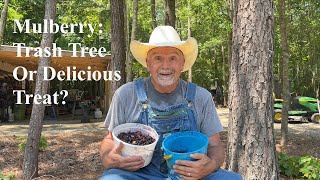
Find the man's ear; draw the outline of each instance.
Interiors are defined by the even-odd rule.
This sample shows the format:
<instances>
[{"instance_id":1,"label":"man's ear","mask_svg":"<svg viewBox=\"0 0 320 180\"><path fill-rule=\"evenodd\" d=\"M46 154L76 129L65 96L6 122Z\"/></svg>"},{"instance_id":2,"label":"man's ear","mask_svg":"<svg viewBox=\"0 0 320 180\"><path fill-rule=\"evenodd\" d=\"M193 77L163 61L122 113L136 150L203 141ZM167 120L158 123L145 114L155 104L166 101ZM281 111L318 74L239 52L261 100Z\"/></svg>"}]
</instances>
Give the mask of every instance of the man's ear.
<instances>
[{"instance_id":1,"label":"man's ear","mask_svg":"<svg viewBox=\"0 0 320 180\"><path fill-rule=\"evenodd\" d=\"M147 71L150 72L149 65L148 60L147 62L147 58L146 61Z\"/></svg>"},{"instance_id":2,"label":"man's ear","mask_svg":"<svg viewBox=\"0 0 320 180\"><path fill-rule=\"evenodd\" d=\"M185 59L183 65L182 63L182 68L181 73L183 71L185 63Z\"/></svg>"}]
</instances>

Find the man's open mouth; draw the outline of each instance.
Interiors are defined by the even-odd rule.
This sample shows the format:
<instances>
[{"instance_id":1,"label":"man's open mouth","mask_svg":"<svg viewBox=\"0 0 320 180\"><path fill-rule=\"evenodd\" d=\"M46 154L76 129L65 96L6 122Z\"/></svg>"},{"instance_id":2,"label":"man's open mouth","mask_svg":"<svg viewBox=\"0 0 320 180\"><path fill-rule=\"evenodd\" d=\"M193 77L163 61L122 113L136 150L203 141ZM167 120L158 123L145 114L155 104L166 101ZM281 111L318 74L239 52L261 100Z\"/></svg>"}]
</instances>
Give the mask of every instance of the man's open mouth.
<instances>
[{"instance_id":1,"label":"man's open mouth","mask_svg":"<svg viewBox=\"0 0 320 180\"><path fill-rule=\"evenodd\" d=\"M159 75L160 78L166 80L167 79L171 79L173 76L174 72L172 71L168 72L160 72Z\"/></svg>"},{"instance_id":2,"label":"man's open mouth","mask_svg":"<svg viewBox=\"0 0 320 180\"><path fill-rule=\"evenodd\" d=\"M173 74L172 72L168 73L160 73L161 76L169 76Z\"/></svg>"}]
</instances>

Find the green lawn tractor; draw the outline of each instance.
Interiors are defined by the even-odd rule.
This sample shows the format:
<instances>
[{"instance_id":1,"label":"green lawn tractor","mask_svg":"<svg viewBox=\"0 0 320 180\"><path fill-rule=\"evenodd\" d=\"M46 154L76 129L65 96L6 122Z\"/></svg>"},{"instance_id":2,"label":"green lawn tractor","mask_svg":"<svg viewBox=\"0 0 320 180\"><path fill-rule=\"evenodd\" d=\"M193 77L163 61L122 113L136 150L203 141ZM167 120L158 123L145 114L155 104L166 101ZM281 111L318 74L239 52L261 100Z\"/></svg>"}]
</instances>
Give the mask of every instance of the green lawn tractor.
<instances>
[{"instance_id":1,"label":"green lawn tractor","mask_svg":"<svg viewBox=\"0 0 320 180\"><path fill-rule=\"evenodd\" d=\"M300 96L296 96L298 97L292 97L292 99L290 103L289 112L288 110L289 121L313 122L318 124L320 121L319 102L320 101L315 98ZM274 99L274 112L275 110L274 117L274 121L277 122L281 122L282 118L282 104L283 100L281 99Z\"/></svg>"}]
</instances>

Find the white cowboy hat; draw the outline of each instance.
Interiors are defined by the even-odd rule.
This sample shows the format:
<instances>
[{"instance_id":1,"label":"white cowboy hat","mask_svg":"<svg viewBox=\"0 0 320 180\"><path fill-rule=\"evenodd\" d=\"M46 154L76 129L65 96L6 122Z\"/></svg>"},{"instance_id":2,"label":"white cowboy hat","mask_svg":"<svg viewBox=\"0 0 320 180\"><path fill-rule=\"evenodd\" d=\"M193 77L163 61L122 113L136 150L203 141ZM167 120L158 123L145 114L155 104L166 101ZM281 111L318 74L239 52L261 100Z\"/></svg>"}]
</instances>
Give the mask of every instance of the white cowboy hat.
<instances>
[{"instance_id":1,"label":"white cowboy hat","mask_svg":"<svg viewBox=\"0 0 320 180\"><path fill-rule=\"evenodd\" d=\"M181 41L181 40L178 34L174 28L170 26L157 26L153 31L150 37L149 42L150 43L141 43L135 40L131 42L130 47L130 49L133 55L137 61L145 67L147 67L146 61L147 59L147 55L148 51L156 47L174 47L178 49L183 53L185 61L184 67L183 71L186 71L190 69L194 63L197 57L198 51L198 47L197 42L194 38L190 37L185 41Z\"/></svg>"}]
</instances>

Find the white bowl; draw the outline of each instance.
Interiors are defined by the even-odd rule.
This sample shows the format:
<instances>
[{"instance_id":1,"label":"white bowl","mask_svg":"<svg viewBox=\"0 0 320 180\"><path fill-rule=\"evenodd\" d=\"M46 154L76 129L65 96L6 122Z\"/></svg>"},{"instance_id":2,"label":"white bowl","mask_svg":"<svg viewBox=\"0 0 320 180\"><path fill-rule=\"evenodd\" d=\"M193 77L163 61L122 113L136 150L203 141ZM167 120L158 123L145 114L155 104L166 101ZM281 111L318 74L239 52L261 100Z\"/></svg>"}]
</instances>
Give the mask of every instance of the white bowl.
<instances>
[{"instance_id":1,"label":"white bowl","mask_svg":"<svg viewBox=\"0 0 320 180\"><path fill-rule=\"evenodd\" d=\"M135 123L126 123L118 126L113 129L112 134L115 145L118 146L121 141L124 145L124 146L121 151L122 156L141 156L144 160L144 166L147 166L151 161L153 154L154 151L159 138L158 133L151 127L143 124ZM134 132L139 131L146 135L147 134L156 140L152 144L144 145L135 145L127 143L121 140L117 137L120 133L125 132L130 132L128 131Z\"/></svg>"}]
</instances>

